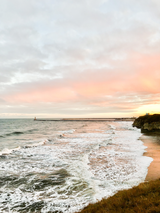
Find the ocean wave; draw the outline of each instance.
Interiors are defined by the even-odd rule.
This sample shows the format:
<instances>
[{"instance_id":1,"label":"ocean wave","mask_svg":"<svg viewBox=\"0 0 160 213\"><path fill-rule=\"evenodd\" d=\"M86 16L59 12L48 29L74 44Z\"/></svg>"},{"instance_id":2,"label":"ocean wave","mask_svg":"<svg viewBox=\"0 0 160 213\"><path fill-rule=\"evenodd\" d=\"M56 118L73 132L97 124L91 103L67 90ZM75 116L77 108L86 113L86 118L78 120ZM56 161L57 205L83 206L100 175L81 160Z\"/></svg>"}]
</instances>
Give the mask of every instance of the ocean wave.
<instances>
[{"instance_id":1,"label":"ocean wave","mask_svg":"<svg viewBox=\"0 0 160 213\"><path fill-rule=\"evenodd\" d=\"M64 134L73 134L75 131L75 129L69 129L71 130L59 131L60 134L61 132L62 136Z\"/></svg>"},{"instance_id":2,"label":"ocean wave","mask_svg":"<svg viewBox=\"0 0 160 213\"><path fill-rule=\"evenodd\" d=\"M18 148L11 149L5 148L0 152L0 156L8 155L15 151L17 151L21 149L31 148L34 147L41 146L48 142L48 140L46 139L35 143L22 146L16 147Z\"/></svg>"},{"instance_id":3,"label":"ocean wave","mask_svg":"<svg viewBox=\"0 0 160 213\"><path fill-rule=\"evenodd\" d=\"M8 133L1 135L0 136L1 137L11 136L15 135L17 135L15 136L20 135L28 133L31 133L37 130L38 129L29 129L31 130L21 131L14 131L10 133Z\"/></svg>"},{"instance_id":4,"label":"ocean wave","mask_svg":"<svg viewBox=\"0 0 160 213\"><path fill-rule=\"evenodd\" d=\"M41 136L41 139L32 141L26 141L18 150L14 149L10 150L4 149L0 165L1 176L0 183L3 187L0 196L0 211L8 212L8 206L15 212L28 212L32 211L45 213L50 212L63 212L72 213L77 211L89 203L94 202L103 198L111 195L118 190L129 188L143 181L147 172L147 168L152 159L142 156L145 148L142 142L138 140L141 134L138 130L132 131L131 123L120 122L102 123L95 124L90 122L87 128L74 122L74 124L67 126L62 125L55 128L55 124L49 126L50 134L40 135L42 126L36 136ZM45 123L43 127L44 133L46 128ZM3 161L3 156L8 156L5 158ZM11 151L10 155L6 154ZM47 135L48 139L45 139Z\"/></svg>"},{"instance_id":5,"label":"ocean wave","mask_svg":"<svg viewBox=\"0 0 160 213\"><path fill-rule=\"evenodd\" d=\"M14 149L11 149L5 148L0 152L0 156L8 155L12 153L12 152L20 149L22 147L18 147Z\"/></svg>"},{"instance_id":6,"label":"ocean wave","mask_svg":"<svg viewBox=\"0 0 160 213\"><path fill-rule=\"evenodd\" d=\"M48 141L46 138L45 140L31 144L23 146L21 147L24 148L30 148L35 147L46 144Z\"/></svg>"},{"instance_id":7,"label":"ocean wave","mask_svg":"<svg viewBox=\"0 0 160 213\"><path fill-rule=\"evenodd\" d=\"M15 132L5 134L4 136L8 136L17 135L24 134L24 132L18 131L13 131Z\"/></svg>"}]
</instances>

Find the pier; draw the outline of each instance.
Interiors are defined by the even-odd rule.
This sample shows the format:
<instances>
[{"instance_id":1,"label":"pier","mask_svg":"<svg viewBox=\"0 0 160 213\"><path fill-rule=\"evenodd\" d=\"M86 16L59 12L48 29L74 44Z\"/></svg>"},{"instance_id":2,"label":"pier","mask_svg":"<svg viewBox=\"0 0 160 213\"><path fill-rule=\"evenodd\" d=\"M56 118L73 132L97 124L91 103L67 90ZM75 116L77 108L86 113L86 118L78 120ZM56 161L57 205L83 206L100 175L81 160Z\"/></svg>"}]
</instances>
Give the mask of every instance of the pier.
<instances>
[{"instance_id":1,"label":"pier","mask_svg":"<svg viewBox=\"0 0 160 213\"><path fill-rule=\"evenodd\" d=\"M137 118L134 117L132 118L71 118L55 119L38 119L34 118L34 121L58 121L56 122L61 121L84 121L88 122L89 121L94 122L101 121L105 122L109 121L107 122L112 121L133 121Z\"/></svg>"}]
</instances>

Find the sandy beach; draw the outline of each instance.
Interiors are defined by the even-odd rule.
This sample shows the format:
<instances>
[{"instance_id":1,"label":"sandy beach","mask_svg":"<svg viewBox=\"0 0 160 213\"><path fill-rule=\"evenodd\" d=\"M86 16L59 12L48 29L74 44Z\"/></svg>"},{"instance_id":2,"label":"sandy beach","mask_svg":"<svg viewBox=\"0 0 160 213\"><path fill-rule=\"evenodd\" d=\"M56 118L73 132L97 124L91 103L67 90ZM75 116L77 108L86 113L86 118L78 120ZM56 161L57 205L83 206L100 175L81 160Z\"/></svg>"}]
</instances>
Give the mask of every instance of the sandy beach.
<instances>
[{"instance_id":1,"label":"sandy beach","mask_svg":"<svg viewBox=\"0 0 160 213\"><path fill-rule=\"evenodd\" d=\"M147 156L153 158L153 160L150 165L148 169L148 173L145 180L148 181L152 180L156 180L156 179L160 178L160 134L149 134L151 135L143 134L140 139L142 140L145 146L147 146L146 153L145 151L144 156Z\"/></svg>"}]
</instances>

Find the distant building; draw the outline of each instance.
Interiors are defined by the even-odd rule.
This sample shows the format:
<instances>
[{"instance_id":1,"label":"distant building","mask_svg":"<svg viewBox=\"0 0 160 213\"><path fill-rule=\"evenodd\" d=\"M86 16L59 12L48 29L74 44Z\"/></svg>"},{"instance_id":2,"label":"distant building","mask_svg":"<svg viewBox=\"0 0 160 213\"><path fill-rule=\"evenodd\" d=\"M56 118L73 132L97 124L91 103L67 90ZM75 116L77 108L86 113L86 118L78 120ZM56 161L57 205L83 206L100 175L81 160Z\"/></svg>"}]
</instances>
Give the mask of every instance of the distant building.
<instances>
[{"instance_id":1,"label":"distant building","mask_svg":"<svg viewBox=\"0 0 160 213\"><path fill-rule=\"evenodd\" d=\"M146 113L146 115L149 115L149 113Z\"/></svg>"}]
</instances>

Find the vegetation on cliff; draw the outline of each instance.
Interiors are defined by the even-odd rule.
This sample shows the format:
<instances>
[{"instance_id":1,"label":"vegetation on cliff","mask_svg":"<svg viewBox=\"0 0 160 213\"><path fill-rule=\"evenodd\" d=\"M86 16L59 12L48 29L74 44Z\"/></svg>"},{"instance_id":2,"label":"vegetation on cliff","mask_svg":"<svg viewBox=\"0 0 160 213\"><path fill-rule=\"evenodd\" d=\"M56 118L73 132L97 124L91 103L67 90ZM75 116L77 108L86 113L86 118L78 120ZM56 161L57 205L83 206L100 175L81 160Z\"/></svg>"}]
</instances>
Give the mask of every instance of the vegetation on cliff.
<instances>
[{"instance_id":1,"label":"vegetation on cliff","mask_svg":"<svg viewBox=\"0 0 160 213\"><path fill-rule=\"evenodd\" d=\"M153 181L142 183L138 186L132 188L132 189L120 191L118 193L111 197L107 199L103 199L103 200L99 202L94 204L90 204L81 211L80 213L159 213L160 211L160 180L155 180L157 181Z\"/></svg>"}]
</instances>

